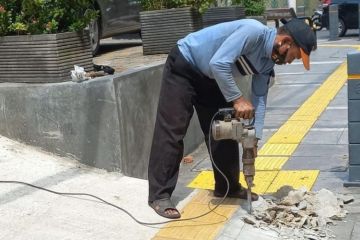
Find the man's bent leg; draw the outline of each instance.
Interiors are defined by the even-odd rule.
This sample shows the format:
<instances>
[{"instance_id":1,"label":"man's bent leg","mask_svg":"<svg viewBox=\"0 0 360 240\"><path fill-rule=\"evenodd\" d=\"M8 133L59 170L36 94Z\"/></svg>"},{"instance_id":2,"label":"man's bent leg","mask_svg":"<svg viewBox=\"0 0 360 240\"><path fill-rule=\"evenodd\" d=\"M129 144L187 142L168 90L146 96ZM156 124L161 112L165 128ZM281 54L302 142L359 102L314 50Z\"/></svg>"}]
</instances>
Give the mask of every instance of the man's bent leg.
<instances>
[{"instance_id":1,"label":"man's bent leg","mask_svg":"<svg viewBox=\"0 0 360 240\"><path fill-rule=\"evenodd\" d=\"M180 162L183 156L183 140L191 118L193 114L193 110L192 97L194 93L193 88L188 79L176 73L173 68L178 67L175 60L178 58L180 53L176 50L171 52L165 65L159 102L152 145L149 163L148 173L149 187L149 203L161 199L169 198L174 190L177 182Z\"/></svg>"}]
</instances>

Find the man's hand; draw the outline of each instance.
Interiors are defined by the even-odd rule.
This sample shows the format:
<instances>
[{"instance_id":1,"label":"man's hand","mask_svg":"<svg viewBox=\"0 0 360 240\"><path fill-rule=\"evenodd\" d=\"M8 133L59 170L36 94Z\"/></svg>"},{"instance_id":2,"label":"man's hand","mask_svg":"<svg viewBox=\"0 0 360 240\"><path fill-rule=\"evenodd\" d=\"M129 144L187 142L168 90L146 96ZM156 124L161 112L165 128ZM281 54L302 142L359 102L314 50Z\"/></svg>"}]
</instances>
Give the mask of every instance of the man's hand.
<instances>
[{"instance_id":1,"label":"man's hand","mask_svg":"<svg viewBox=\"0 0 360 240\"><path fill-rule=\"evenodd\" d=\"M251 102L246 99L242 96L241 97L233 101L233 107L235 110L235 117L237 118L250 119L254 117L254 108Z\"/></svg>"}]
</instances>

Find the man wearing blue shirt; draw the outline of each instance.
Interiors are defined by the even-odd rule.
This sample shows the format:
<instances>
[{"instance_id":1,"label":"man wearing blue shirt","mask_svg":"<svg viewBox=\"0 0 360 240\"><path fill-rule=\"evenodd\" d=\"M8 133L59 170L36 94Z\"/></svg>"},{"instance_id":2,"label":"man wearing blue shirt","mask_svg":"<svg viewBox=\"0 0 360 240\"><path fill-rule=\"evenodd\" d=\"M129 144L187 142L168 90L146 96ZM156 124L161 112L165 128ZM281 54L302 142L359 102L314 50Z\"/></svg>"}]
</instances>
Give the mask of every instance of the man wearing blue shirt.
<instances>
[{"instance_id":1,"label":"man wearing blue shirt","mask_svg":"<svg viewBox=\"0 0 360 240\"><path fill-rule=\"evenodd\" d=\"M256 138L261 139L264 120L269 79L273 72L274 65L291 63L295 59L302 59L305 68L309 71L309 55L316 45L316 38L314 33L304 21L297 19L292 19L277 30L273 28L269 28L257 21L249 19L245 19L215 25L190 34L177 42L177 46L171 51L165 64L152 146L149 163L148 175L149 183L149 196L148 203L159 215L169 218L179 218L180 214L170 200L171 195L175 188L178 176L180 162L183 156L183 140L195 108L208 147L208 135L212 117L220 108L233 107L237 118L251 119L255 115ZM239 161L238 142L231 140L220 141L211 141L211 147L214 160L216 164L229 180L229 192L228 197L247 199L246 190L239 183ZM251 99L246 99L233 78L245 75L252 75L252 94ZM224 196L227 185L225 180L219 172L214 168L215 187L214 195L219 197ZM254 202L259 197L253 192L251 197Z\"/></svg>"}]
</instances>

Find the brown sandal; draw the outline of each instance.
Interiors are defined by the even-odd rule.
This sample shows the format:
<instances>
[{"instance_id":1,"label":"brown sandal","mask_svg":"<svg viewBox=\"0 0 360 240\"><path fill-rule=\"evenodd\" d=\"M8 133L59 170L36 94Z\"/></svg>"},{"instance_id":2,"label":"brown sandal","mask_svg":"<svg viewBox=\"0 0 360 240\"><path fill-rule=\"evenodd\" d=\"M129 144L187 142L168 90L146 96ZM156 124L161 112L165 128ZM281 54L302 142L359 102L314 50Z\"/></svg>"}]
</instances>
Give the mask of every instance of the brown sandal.
<instances>
[{"instance_id":1,"label":"brown sandal","mask_svg":"<svg viewBox=\"0 0 360 240\"><path fill-rule=\"evenodd\" d=\"M152 202L149 202L149 206L154 209L157 214L163 217L171 219L177 219L181 217L180 213L179 212L171 201L170 199L166 198L164 199L159 199ZM170 214L165 212L168 210L174 210L178 213L175 214Z\"/></svg>"}]
</instances>

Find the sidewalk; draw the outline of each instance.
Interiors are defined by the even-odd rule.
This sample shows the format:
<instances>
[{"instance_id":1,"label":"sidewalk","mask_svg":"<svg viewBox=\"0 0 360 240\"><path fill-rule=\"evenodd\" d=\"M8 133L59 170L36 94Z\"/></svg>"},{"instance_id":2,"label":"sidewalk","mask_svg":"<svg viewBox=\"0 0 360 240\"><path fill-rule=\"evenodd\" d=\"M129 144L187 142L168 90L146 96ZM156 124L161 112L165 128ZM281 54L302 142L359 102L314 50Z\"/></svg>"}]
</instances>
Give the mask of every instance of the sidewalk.
<instances>
[{"instance_id":1,"label":"sidewalk","mask_svg":"<svg viewBox=\"0 0 360 240\"><path fill-rule=\"evenodd\" d=\"M73 197L61 196L16 184L0 184L0 240L22 240L35 239L48 240L53 239L90 240L105 239L127 239L142 240L151 239L158 233L161 226L147 227L140 225L124 213L95 199L81 196ZM70 159L61 158L0 136L0 180L10 180L23 181L61 192L80 192L93 194L125 209L142 222L155 222L167 220L156 215L147 205L147 181L124 176L119 173L111 173L82 165ZM281 170L321 170L312 190L326 188L337 193L353 194L355 202L345 206L349 213L345 220L332 227L337 239L351 240L360 239L360 188L345 188L341 186L348 176L347 169L348 161L347 138L347 90L345 84L317 120L286 163L282 166ZM268 109L265 121L264 137L260 143L261 148L270 138L313 93L346 58L346 52L355 50L348 45L360 45L356 37L348 37L341 41L329 42L324 37L319 39L319 48L311 57L311 72L305 72L302 63L298 61L291 65L276 68L277 80L270 90L268 100ZM173 198L181 210L199 191L186 187L201 171L212 169L205 146L201 145L193 154L194 162L190 164L182 164L178 183ZM246 205L242 202L229 221L223 223L215 239L222 240L239 239L243 240L252 239L264 240L278 239L275 233L258 229L244 223L242 219ZM134 50L130 50L130 54L139 54ZM117 54L114 59L120 59Z\"/></svg>"}]
</instances>

